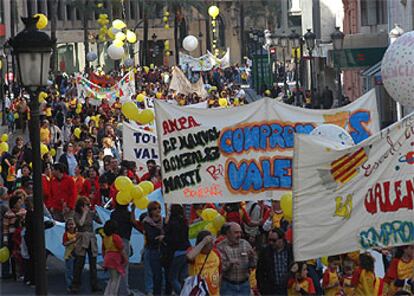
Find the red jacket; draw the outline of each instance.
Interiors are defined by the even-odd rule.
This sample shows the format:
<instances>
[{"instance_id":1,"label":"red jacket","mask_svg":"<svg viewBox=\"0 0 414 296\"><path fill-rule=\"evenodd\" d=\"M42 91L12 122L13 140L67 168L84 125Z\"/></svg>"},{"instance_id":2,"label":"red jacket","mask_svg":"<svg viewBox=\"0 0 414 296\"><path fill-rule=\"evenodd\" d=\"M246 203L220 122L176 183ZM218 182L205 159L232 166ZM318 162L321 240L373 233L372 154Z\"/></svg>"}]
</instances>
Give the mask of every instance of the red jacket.
<instances>
[{"instance_id":1,"label":"red jacket","mask_svg":"<svg viewBox=\"0 0 414 296\"><path fill-rule=\"evenodd\" d=\"M101 206L101 195L100 190L99 177L96 177L93 181L93 183L95 187L95 191L93 195L93 197L91 197L92 189L92 184L90 180L91 179L85 179L80 195L83 196L90 198L91 204L93 206L97 206L95 205Z\"/></svg>"},{"instance_id":2,"label":"red jacket","mask_svg":"<svg viewBox=\"0 0 414 296\"><path fill-rule=\"evenodd\" d=\"M59 180L56 178L52 178L50 185L50 190L51 208L62 211L63 209L63 205L65 202L70 209L74 209L77 198L77 192L75 184L73 178L65 174L64 174L61 180Z\"/></svg>"},{"instance_id":3,"label":"red jacket","mask_svg":"<svg viewBox=\"0 0 414 296\"><path fill-rule=\"evenodd\" d=\"M44 201L45 206L49 209L50 208L51 208L50 188L51 181L46 175L42 175L42 185Z\"/></svg>"}]
</instances>

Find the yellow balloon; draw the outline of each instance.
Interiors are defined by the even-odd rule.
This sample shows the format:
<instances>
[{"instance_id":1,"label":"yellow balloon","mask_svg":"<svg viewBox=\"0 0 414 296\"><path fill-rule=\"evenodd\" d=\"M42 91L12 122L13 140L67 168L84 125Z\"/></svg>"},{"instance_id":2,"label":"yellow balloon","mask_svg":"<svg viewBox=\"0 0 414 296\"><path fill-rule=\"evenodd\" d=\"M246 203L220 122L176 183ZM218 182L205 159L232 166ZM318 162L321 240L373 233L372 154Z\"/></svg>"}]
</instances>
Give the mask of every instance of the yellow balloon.
<instances>
[{"instance_id":1,"label":"yellow balloon","mask_svg":"<svg viewBox=\"0 0 414 296\"><path fill-rule=\"evenodd\" d=\"M213 225L216 230L219 231L225 223L226 221L225 217L219 214L219 215L216 216L212 222Z\"/></svg>"},{"instance_id":2,"label":"yellow balloon","mask_svg":"<svg viewBox=\"0 0 414 296\"><path fill-rule=\"evenodd\" d=\"M135 43L137 40L136 34L133 32L129 30L127 30L126 34L126 38L129 43Z\"/></svg>"},{"instance_id":3,"label":"yellow balloon","mask_svg":"<svg viewBox=\"0 0 414 296\"><path fill-rule=\"evenodd\" d=\"M124 46L124 42L122 40L116 39L115 39L112 44L117 47L122 47Z\"/></svg>"},{"instance_id":4,"label":"yellow balloon","mask_svg":"<svg viewBox=\"0 0 414 296\"><path fill-rule=\"evenodd\" d=\"M122 32L119 32L115 34L115 39L118 40L124 41L126 39L126 35Z\"/></svg>"},{"instance_id":5,"label":"yellow balloon","mask_svg":"<svg viewBox=\"0 0 414 296\"><path fill-rule=\"evenodd\" d=\"M152 62L149 67L151 68L149 69L154 69L155 66Z\"/></svg>"},{"instance_id":6,"label":"yellow balloon","mask_svg":"<svg viewBox=\"0 0 414 296\"><path fill-rule=\"evenodd\" d=\"M201 217L204 221L211 222L219 215L220 215L217 211L217 210L210 208L205 208L201 213Z\"/></svg>"},{"instance_id":7,"label":"yellow balloon","mask_svg":"<svg viewBox=\"0 0 414 296\"><path fill-rule=\"evenodd\" d=\"M2 61L0 59L0 69L2 69L3 65Z\"/></svg>"},{"instance_id":8,"label":"yellow balloon","mask_svg":"<svg viewBox=\"0 0 414 296\"><path fill-rule=\"evenodd\" d=\"M132 180L125 176L120 176L115 179L115 187L118 191L122 191L129 192L131 191L133 185Z\"/></svg>"},{"instance_id":9,"label":"yellow balloon","mask_svg":"<svg viewBox=\"0 0 414 296\"><path fill-rule=\"evenodd\" d=\"M288 221L292 221L293 213L292 197L292 193L290 192L288 193L286 193L281 196L280 203L281 208L284 214L284 218Z\"/></svg>"},{"instance_id":10,"label":"yellow balloon","mask_svg":"<svg viewBox=\"0 0 414 296\"><path fill-rule=\"evenodd\" d=\"M47 19L46 15L45 15L41 13L37 13L39 14L35 14L34 17L39 17L39 18L36 24L37 29L41 30L45 28L46 27L48 23L48 19Z\"/></svg>"},{"instance_id":11,"label":"yellow balloon","mask_svg":"<svg viewBox=\"0 0 414 296\"><path fill-rule=\"evenodd\" d=\"M132 102L127 102L123 104L121 108L122 113L129 119L131 119L135 120L137 117L139 113L139 110L136 104Z\"/></svg>"},{"instance_id":12,"label":"yellow balloon","mask_svg":"<svg viewBox=\"0 0 414 296\"><path fill-rule=\"evenodd\" d=\"M50 151L50 155L53 157L57 156L56 155L56 150L53 148L51 148Z\"/></svg>"},{"instance_id":13,"label":"yellow balloon","mask_svg":"<svg viewBox=\"0 0 414 296\"><path fill-rule=\"evenodd\" d=\"M229 104L228 103L227 99L223 98L220 98L219 100L219 104L221 107L225 107Z\"/></svg>"},{"instance_id":14,"label":"yellow balloon","mask_svg":"<svg viewBox=\"0 0 414 296\"><path fill-rule=\"evenodd\" d=\"M169 30L170 28L171 27L167 24L165 24L164 27L165 30Z\"/></svg>"},{"instance_id":15,"label":"yellow balloon","mask_svg":"<svg viewBox=\"0 0 414 296\"><path fill-rule=\"evenodd\" d=\"M126 28L126 24L121 20L117 19L112 22L112 27L114 27L116 29L121 30L125 28Z\"/></svg>"},{"instance_id":16,"label":"yellow balloon","mask_svg":"<svg viewBox=\"0 0 414 296\"><path fill-rule=\"evenodd\" d=\"M115 35L112 30L113 28L112 27L108 29L107 34L109 38L113 40L114 38L115 40Z\"/></svg>"},{"instance_id":17,"label":"yellow balloon","mask_svg":"<svg viewBox=\"0 0 414 296\"><path fill-rule=\"evenodd\" d=\"M271 95L271 91L270 90L266 90L264 93L265 95L270 96Z\"/></svg>"},{"instance_id":18,"label":"yellow balloon","mask_svg":"<svg viewBox=\"0 0 414 296\"><path fill-rule=\"evenodd\" d=\"M163 22L166 23L168 22L168 17L166 16L163 17Z\"/></svg>"},{"instance_id":19,"label":"yellow balloon","mask_svg":"<svg viewBox=\"0 0 414 296\"><path fill-rule=\"evenodd\" d=\"M48 96L49 95L45 92L41 91L38 96L39 102L41 102L45 101Z\"/></svg>"},{"instance_id":20,"label":"yellow balloon","mask_svg":"<svg viewBox=\"0 0 414 296\"><path fill-rule=\"evenodd\" d=\"M147 195L153 192L154 190L154 186L152 182L148 181L144 181L140 182L138 186L141 188L145 196L146 195Z\"/></svg>"},{"instance_id":21,"label":"yellow balloon","mask_svg":"<svg viewBox=\"0 0 414 296\"><path fill-rule=\"evenodd\" d=\"M4 142L1 142L0 145L0 153L7 152L9 151L9 147L8 143Z\"/></svg>"},{"instance_id":22,"label":"yellow balloon","mask_svg":"<svg viewBox=\"0 0 414 296\"><path fill-rule=\"evenodd\" d=\"M220 11L218 7L214 5L213 5L211 6L210 6L208 10L208 14L214 19L218 16Z\"/></svg>"},{"instance_id":23,"label":"yellow balloon","mask_svg":"<svg viewBox=\"0 0 414 296\"><path fill-rule=\"evenodd\" d=\"M142 188L140 186L136 185L135 185L131 188L130 192L131 196L134 200L134 201L143 197L144 196L144 192Z\"/></svg>"},{"instance_id":24,"label":"yellow balloon","mask_svg":"<svg viewBox=\"0 0 414 296\"><path fill-rule=\"evenodd\" d=\"M76 114L80 114L82 111L83 110L78 108L75 110Z\"/></svg>"},{"instance_id":25,"label":"yellow balloon","mask_svg":"<svg viewBox=\"0 0 414 296\"><path fill-rule=\"evenodd\" d=\"M149 67L147 66L143 66L143 68L146 74L148 74L149 71Z\"/></svg>"},{"instance_id":26,"label":"yellow balloon","mask_svg":"<svg viewBox=\"0 0 414 296\"><path fill-rule=\"evenodd\" d=\"M167 11L164 11L164 16L168 16L167 17L171 14Z\"/></svg>"},{"instance_id":27,"label":"yellow balloon","mask_svg":"<svg viewBox=\"0 0 414 296\"><path fill-rule=\"evenodd\" d=\"M34 168L33 167L33 163L31 161L29 164L30 169Z\"/></svg>"},{"instance_id":28,"label":"yellow balloon","mask_svg":"<svg viewBox=\"0 0 414 296\"><path fill-rule=\"evenodd\" d=\"M75 128L73 132L73 133L75 136L75 137L79 139L81 134L81 129L79 128Z\"/></svg>"},{"instance_id":29,"label":"yellow balloon","mask_svg":"<svg viewBox=\"0 0 414 296\"><path fill-rule=\"evenodd\" d=\"M141 93L136 96L136 101L140 103L144 102L145 100L145 95L144 95Z\"/></svg>"},{"instance_id":30,"label":"yellow balloon","mask_svg":"<svg viewBox=\"0 0 414 296\"><path fill-rule=\"evenodd\" d=\"M209 223L203 228L208 231L213 235L217 235L218 230L216 229L212 223Z\"/></svg>"},{"instance_id":31,"label":"yellow balloon","mask_svg":"<svg viewBox=\"0 0 414 296\"><path fill-rule=\"evenodd\" d=\"M329 265L328 258L327 256L323 256L321 259L321 263L325 266L328 266Z\"/></svg>"},{"instance_id":32,"label":"yellow balloon","mask_svg":"<svg viewBox=\"0 0 414 296\"><path fill-rule=\"evenodd\" d=\"M19 119L19 114L18 113L14 113L14 119Z\"/></svg>"},{"instance_id":33,"label":"yellow balloon","mask_svg":"<svg viewBox=\"0 0 414 296\"><path fill-rule=\"evenodd\" d=\"M119 191L116 196L116 202L121 205L125 205L129 204L132 200L131 196L129 191Z\"/></svg>"},{"instance_id":34,"label":"yellow balloon","mask_svg":"<svg viewBox=\"0 0 414 296\"><path fill-rule=\"evenodd\" d=\"M2 134L1 139L2 142L7 142L9 138L8 135L9 134Z\"/></svg>"},{"instance_id":35,"label":"yellow balloon","mask_svg":"<svg viewBox=\"0 0 414 296\"><path fill-rule=\"evenodd\" d=\"M144 197L137 199L134 200L134 203L137 208L142 210L146 209L149 203L149 200L147 196L144 196Z\"/></svg>"},{"instance_id":36,"label":"yellow balloon","mask_svg":"<svg viewBox=\"0 0 414 296\"><path fill-rule=\"evenodd\" d=\"M0 249L0 263L3 264L7 262L9 260L10 256L10 252L8 248L6 247L4 247Z\"/></svg>"},{"instance_id":37,"label":"yellow balloon","mask_svg":"<svg viewBox=\"0 0 414 296\"><path fill-rule=\"evenodd\" d=\"M49 150L47 146L45 144L41 143L40 146L40 151L42 158L47 152L48 154Z\"/></svg>"},{"instance_id":38,"label":"yellow balloon","mask_svg":"<svg viewBox=\"0 0 414 296\"><path fill-rule=\"evenodd\" d=\"M162 95L162 93L161 92L157 92L156 94L156 98L159 99L161 99Z\"/></svg>"},{"instance_id":39,"label":"yellow balloon","mask_svg":"<svg viewBox=\"0 0 414 296\"><path fill-rule=\"evenodd\" d=\"M155 116L154 111L150 109L146 109L139 113L136 121L141 124L148 124L152 122L154 120Z\"/></svg>"}]
</instances>

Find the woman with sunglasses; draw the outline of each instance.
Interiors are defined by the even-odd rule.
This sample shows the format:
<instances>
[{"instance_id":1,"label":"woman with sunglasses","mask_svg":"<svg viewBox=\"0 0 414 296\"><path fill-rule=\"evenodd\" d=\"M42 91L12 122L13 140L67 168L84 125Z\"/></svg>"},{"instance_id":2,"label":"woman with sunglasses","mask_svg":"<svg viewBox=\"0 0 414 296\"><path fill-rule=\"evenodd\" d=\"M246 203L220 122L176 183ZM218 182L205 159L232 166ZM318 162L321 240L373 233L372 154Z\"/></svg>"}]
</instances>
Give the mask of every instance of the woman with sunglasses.
<instances>
[{"instance_id":1,"label":"woman with sunglasses","mask_svg":"<svg viewBox=\"0 0 414 296\"><path fill-rule=\"evenodd\" d=\"M144 264L145 290L146 294L161 295L162 283L161 247L164 239L164 221L161 214L161 207L159 203L155 201L149 203L147 208L148 214L143 221L145 238L144 257Z\"/></svg>"}]
</instances>

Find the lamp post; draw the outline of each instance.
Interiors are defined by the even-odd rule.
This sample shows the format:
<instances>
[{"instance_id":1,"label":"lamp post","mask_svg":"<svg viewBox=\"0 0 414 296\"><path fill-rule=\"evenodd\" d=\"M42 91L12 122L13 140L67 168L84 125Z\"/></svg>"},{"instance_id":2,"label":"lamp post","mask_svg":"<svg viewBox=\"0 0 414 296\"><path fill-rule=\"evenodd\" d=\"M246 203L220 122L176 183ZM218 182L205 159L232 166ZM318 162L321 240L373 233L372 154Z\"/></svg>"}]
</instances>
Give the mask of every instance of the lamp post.
<instances>
[{"instance_id":1,"label":"lamp post","mask_svg":"<svg viewBox=\"0 0 414 296\"><path fill-rule=\"evenodd\" d=\"M31 108L30 137L32 146L33 158L33 181L35 185L33 193L34 213L34 240L36 251L34 260L36 268L35 278L36 290L36 295L47 295L46 254L45 248L43 201L42 189L41 166L40 145L39 102L36 94L40 87L47 85L48 75L50 64L50 59L54 42L51 39L46 33L40 31L36 28L37 18L22 18L26 28L9 41L13 50L13 54L17 61L19 82L29 91L31 99Z\"/></svg>"},{"instance_id":2,"label":"lamp post","mask_svg":"<svg viewBox=\"0 0 414 296\"><path fill-rule=\"evenodd\" d=\"M286 36L282 35L279 40L281 48L282 48L283 60L283 66L284 72L283 70L284 75L283 79L284 91L285 97L287 97L288 86L286 80L287 80L286 71L286 49L288 46L288 39Z\"/></svg>"},{"instance_id":3,"label":"lamp post","mask_svg":"<svg viewBox=\"0 0 414 296\"><path fill-rule=\"evenodd\" d=\"M341 71L339 61L339 53L343 48L343 44L344 38L345 36L343 32L341 32L339 27L336 27L334 32L331 35L331 37L335 54L336 66L337 84L337 98L339 106L343 105L342 85L341 78Z\"/></svg>"},{"instance_id":4,"label":"lamp post","mask_svg":"<svg viewBox=\"0 0 414 296\"><path fill-rule=\"evenodd\" d=\"M296 90L295 97L295 105L299 106L298 105L302 102L300 102L299 85L299 64L298 56L297 52L301 45L301 36L294 30L292 30L292 32L289 36L291 47L292 48L294 52L295 74Z\"/></svg>"},{"instance_id":5,"label":"lamp post","mask_svg":"<svg viewBox=\"0 0 414 296\"><path fill-rule=\"evenodd\" d=\"M390 45L394 43L400 36L404 34L404 30L397 24L395 24L393 29L389 32ZM397 115L397 119L399 122L402 118L403 111L402 108L401 104L398 102L396 103Z\"/></svg>"},{"instance_id":6,"label":"lamp post","mask_svg":"<svg viewBox=\"0 0 414 296\"><path fill-rule=\"evenodd\" d=\"M309 56L310 62L310 85L312 97L313 97L313 93L315 88L314 86L313 71L313 51L315 47L316 43L316 34L311 31L311 29L307 29L307 33L304 36L305 41Z\"/></svg>"},{"instance_id":7,"label":"lamp post","mask_svg":"<svg viewBox=\"0 0 414 296\"><path fill-rule=\"evenodd\" d=\"M6 95L7 95L10 101L11 101L11 96L10 91L11 89L9 81L9 58L8 58L11 52L11 48L10 48L9 44L6 43L3 48L3 52L5 60L6 68L5 82L7 86L8 91L7 94L4 93L4 88L3 86L1 91L2 95L2 125L6 125L6 117L5 113L6 107Z\"/></svg>"}]
</instances>

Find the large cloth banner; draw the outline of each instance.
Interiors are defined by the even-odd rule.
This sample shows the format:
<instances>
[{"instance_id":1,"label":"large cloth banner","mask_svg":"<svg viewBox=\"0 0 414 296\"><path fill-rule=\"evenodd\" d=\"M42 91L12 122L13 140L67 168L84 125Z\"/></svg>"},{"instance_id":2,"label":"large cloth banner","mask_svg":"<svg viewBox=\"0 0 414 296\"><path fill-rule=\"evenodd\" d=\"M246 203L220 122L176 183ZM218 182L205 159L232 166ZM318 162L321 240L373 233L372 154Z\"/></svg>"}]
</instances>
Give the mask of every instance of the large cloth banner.
<instances>
[{"instance_id":1,"label":"large cloth banner","mask_svg":"<svg viewBox=\"0 0 414 296\"><path fill-rule=\"evenodd\" d=\"M379 130L375 92L370 92L354 102L342 108L327 110L313 110L296 107L265 98L248 105L219 109L205 109L184 108L155 100L157 134L159 142L163 181L164 197L167 203L201 203L208 202L217 203L247 200L276 199L292 189L292 164L294 133L308 134L317 126L326 123L336 124L346 129L356 142L360 142Z\"/></svg>"},{"instance_id":2,"label":"large cloth banner","mask_svg":"<svg viewBox=\"0 0 414 296\"><path fill-rule=\"evenodd\" d=\"M94 105L100 105L103 99L107 99L111 103L115 102L115 98L119 97L121 102L125 102L130 100L132 95L135 95L135 78L134 73L130 71L117 83L111 87L105 88L93 83L89 80L83 77L79 74L77 77L77 85L78 97L84 100L86 97L90 97L90 103Z\"/></svg>"},{"instance_id":3,"label":"large cloth banner","mask_svg":"<svg viewBox=\"0 0 414 296\"><path fill-rule=\"evenodd\" d=\"M180 52L179 53L179 65L183 67L187 67L193 71L210 71L213 67L214 64L211 62L210 55L206 54L197 58L191 56L187 54Z\"/></svg>"},{"instance_id":4,"label":"large cloth banner","mask_svg":"<svg viewBox=\"0 0 414 296\"><path fill-rule=\"evenodd\" d=\"M159 164L158 146L156 134L141 128L135 127L130 124L123 122L123 127L122 131L123 135L123 155L125 160L134 161L136 164L138 173L142 174L146 172L147 170L146 162L151 159L156 161L157 164Z\"/></svg>"},{"instance_id":5,"label":"large cloth banner","mask_svg":"<svg viewBox=\"0 0 414 296\"><path fill-rule=\"evenodd\" d=\"M227 68L231 66L230 61L230 48L227 48L227 50L223 57L221 58L216 57L215 55L208 51L207 50L207 54L209 58L212 65L215 66L219 67L223 69Z\"/></svg>"},{"instance_id":6,"label":"large cloth banner","mask_svg":"<svg viewBox=\"0 0 414 296\"><path fill-rule=\"evenodd\" d=\"M293 224L295 261L299 261L360 250L364 251L370 248L395 246L414 243L414 113L409 116L353 147L340 149L333 143L316 136L296 134L295 138L294 161Z\"/></svg>"},{"instance_id":7,"label":"large cloth banner","mask_svg":"<svg viewBox=\"0 0 414 296\"><path fill-rule=\"evenodd\" d=\"M195 83L191 83L187 78L183 72L177 67L174 67L172 73L172 78L169 87L169 89L176 91L176 92L184 95L188 95L194 93L198 95L203 98L207 98L208 94L204 87L204 83L202 77L200 77L198 81Z\"/></svg>"}]
</instances>

